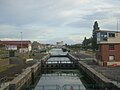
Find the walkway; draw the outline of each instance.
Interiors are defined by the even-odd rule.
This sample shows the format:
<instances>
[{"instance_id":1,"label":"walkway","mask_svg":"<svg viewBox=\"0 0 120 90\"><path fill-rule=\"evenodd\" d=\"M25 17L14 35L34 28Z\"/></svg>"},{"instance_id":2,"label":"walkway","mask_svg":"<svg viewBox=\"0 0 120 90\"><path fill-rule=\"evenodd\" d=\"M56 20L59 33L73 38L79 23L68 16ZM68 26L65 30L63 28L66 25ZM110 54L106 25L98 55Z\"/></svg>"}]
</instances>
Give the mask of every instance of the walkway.
<instances>
[{"instance_id":1,"label":"walkway","mask_svg":"<svg viewBox=\"0 0 120 90\"><path fill-rule=\"evenodd\" d=\"M100 66L94 62L92 61L94 60L82 60L82 61L94 69L98 72L99 72L109 79L116 82L116 83L120 83L120 67L111 67L113 66L106 67ZM84 52L83 54L83 52L81 53L72 54L77 58L78 58L82 59L80 57L82 54L82 58L85 54L86 58L91 57L93 57L93 55L88 54ZM84 59L85 59L85 58L84 57Z\"/></svg>"}]
</instances>

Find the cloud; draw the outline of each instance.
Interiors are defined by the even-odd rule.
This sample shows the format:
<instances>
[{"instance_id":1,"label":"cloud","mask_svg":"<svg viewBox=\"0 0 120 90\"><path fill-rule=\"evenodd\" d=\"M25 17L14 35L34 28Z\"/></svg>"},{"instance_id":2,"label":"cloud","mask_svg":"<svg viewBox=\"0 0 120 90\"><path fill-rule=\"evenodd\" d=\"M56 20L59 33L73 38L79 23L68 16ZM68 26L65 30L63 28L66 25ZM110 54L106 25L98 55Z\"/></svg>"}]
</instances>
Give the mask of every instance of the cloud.
<instances>
[{"instance_id":1,"label":"cloud","mask_svg":"<svg viewBox=\"0 0 120 90\"><path fill-rule=\"evenodd\" d=\"M101 29L115 29L116 25L116 22L120 15L120 1L118 0L69 0L0 0L0 39L19 39L20 37L20 32L23 32L23 38L25 39L34 40L38 40L44 42L54 42L58 40L65 39L64 41L71 43L76 43L79 41L81 42L84 37L84 36L91 37L92 27L95 20L97 20ZM75 33L79 33L75 35L72 34ZM80 33L83 32L83 34Z\"/></svg>"},{"instance_id":2,"label":"cloud","mask_svg":"<svg viewBox=\"0 0 120 90\"><path fill-rule=\"evenodd\" d=\"M74 34L70 34L68 37L68 39L72 41L74 43L82 43L82 42L84 38L85 37L89 38L89 35L88 35L84 33L85 34L81 33L72 33Z\"/></svg>"}]
</instances>

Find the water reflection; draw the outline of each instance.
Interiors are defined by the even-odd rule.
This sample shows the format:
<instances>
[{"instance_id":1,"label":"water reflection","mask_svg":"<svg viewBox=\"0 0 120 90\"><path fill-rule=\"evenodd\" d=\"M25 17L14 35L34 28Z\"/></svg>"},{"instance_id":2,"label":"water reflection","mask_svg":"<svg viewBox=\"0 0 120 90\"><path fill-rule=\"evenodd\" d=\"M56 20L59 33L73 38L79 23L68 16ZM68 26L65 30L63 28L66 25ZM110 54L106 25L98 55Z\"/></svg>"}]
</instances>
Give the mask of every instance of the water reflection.
<instances>
[{"instance_id":1,"label":"water reflection","mask_svg":"<svg viewBox=\"0 0 120 90\"><path fill-rule=\"evenodd\" d=\"M52 55L67 55L68 52L62 52L64 51L60 48L55 48L53 49L52 49L48 52Z\"/></svg>"},{"instance_id":2,"label":"water reflection","mask_svg":"<svg viewBox=\"0 0 120 90\"><path fill-rule=\"evenodd\" d=\"M46 63L71 63L70 59L67 57L52 57L47 60L48 62ZM50 54L53 55L67 55L67 52L62 52L64 51L60 48L55 48L51 50L50 49Z\"/></svg>"},{"instance_id":3,"label":"water reflection","mask_svg":"<svg viewBox=\"0 0 120 90\"><path fill-rule=\"evenodd\" d=\"M63 71L59 70L58 71L54 71L54 73L44 74L42 76L35 89L36 90L86 90L80 79L82 76L83 75L81 75L77 72L75 71L77 70L69 71L70 70L66 71L62 70Z\"/></svg>"}]
</instances>

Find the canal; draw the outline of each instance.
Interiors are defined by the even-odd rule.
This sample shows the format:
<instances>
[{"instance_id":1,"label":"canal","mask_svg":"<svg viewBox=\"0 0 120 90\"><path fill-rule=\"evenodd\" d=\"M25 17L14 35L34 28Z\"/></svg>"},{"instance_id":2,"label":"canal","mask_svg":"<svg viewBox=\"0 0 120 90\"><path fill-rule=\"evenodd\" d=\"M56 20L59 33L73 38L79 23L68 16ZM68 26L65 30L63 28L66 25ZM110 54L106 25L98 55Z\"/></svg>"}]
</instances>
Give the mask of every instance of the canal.
<instances>
[{"instance_id":1,"label":"canal","mask_svg":"<svg viewBox=\"0 0 120 90\"><path fill-rule=\"evenodd\" d=\"M80 79L81 77L82 79L82 74L78 73L80 72L76 70L53 70L53 71L52 73L42 74L42 76L39 81L35 89L36 90L71 90L72 87L73 89L74 90L86 90L85 87Z\"/></svg>"},{"instance_id":2,"label":"canal","mask_svg":"<svg viewBox=\"0 0 120 90\"><path fill-rule=\"evenodd\" d=\"M49 70L49 72L46 72L42 73L42 74L34 89L35 90L95 90L96 86L95 88L95 82L82 73L82 71L81 70L73 69L58 69L60 70L56 69L58 70ZM71 60L67 57L51 57L47 60L49 61L53 63L53 64L59 62L66 62L71 63ZM68 52L63 52L62 49L53 49L50 51L51 55L66 55L67 53Z\"/></svg>"}]
</instances>

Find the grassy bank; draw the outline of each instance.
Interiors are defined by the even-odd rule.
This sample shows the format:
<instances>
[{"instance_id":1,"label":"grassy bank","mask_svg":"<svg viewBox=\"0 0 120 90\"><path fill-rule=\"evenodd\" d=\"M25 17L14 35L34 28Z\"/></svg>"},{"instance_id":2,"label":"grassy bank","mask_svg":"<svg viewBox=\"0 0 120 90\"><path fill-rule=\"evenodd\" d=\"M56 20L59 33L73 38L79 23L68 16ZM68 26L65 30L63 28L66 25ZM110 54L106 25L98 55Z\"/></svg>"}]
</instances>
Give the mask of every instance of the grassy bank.
<instances>
[{"instance_id":1,"label":"grassy bank","mask_svg":"<svg viewBox=\"0 0 120 90\"><path fill-rule=\"evenodd\" d=\"M0 67L0 72L1 72L5 71L10 68L16 66L15 64L11 64L4 66Z\"/></svg>"}]
</instances>

